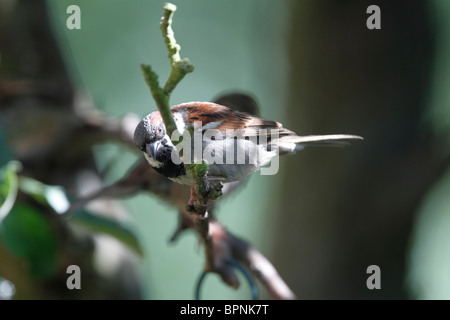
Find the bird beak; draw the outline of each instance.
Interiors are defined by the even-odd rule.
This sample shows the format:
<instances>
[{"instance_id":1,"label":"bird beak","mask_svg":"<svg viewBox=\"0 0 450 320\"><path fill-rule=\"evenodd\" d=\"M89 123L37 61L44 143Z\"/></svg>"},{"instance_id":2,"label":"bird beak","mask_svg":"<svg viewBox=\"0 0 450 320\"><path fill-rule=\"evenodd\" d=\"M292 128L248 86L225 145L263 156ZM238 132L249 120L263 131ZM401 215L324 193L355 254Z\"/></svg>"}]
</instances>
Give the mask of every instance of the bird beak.
<instances>
[{"instance_id":1,"label":"bird beak","mask_svg":"<svg viewBox=\"0 0 450 320\"><path fill-rule=\"evenodd\" d=\"M152 158L156 160L156 157L160 147L161 143L160 141L156 141L152 143L146 145L146 151L148 155Z\"/></svg>"}]
</instances>

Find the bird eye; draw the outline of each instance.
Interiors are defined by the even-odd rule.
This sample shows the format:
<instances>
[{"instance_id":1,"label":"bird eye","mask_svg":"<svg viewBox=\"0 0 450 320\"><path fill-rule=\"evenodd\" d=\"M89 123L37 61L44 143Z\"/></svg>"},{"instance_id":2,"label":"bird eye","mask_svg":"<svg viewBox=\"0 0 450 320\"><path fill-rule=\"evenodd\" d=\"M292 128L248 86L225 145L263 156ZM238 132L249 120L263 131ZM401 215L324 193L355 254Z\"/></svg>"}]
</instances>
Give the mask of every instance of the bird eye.
<instances>
[{"instance_id":1,"label":"bird eye","mask_svg":"<svg viewBox=\"0 0 450 320\"><path fill-rule=\"evenodd\" d=\"M158 127L157 129L157 133L158 135L162 134L162 130L161 127Z\"/></svg>"}]
</instances>

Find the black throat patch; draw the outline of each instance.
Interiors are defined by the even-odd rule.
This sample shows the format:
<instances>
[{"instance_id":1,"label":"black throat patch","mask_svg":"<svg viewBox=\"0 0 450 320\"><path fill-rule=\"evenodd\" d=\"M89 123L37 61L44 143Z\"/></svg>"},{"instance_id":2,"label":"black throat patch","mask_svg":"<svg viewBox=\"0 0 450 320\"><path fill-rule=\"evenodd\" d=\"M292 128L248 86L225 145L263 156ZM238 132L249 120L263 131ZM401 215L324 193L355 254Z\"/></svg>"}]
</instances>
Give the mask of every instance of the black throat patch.
<instances>
[{"instance_id":1,"label":"black throat patch","mask_svg":"<svg viewBox=\"0 0 450 320\"><path fill-rule=\"evenodd\" d=\"M171 161L167 162L165 162L162 166L158 168L154 168L157 172L167 177L168 178L177 178L186 175L186 170L183 164L184 163L179 164L175 164Z\"/></svg>"},{"instance_id":2,"label":"black throat patch","mask_svg":"<svg viewBox=\"0 0 450 320\"><path fill-rule=\"evenodd\" d=\"M183 163L175 164L172 160L171 155L173 147L171 146L165 146L160 149L157 155L156 160L163 165L159 167L154 167L155 171L169 178L175 178L186 175L186 170Z\"/></svg>"}]
</instances>

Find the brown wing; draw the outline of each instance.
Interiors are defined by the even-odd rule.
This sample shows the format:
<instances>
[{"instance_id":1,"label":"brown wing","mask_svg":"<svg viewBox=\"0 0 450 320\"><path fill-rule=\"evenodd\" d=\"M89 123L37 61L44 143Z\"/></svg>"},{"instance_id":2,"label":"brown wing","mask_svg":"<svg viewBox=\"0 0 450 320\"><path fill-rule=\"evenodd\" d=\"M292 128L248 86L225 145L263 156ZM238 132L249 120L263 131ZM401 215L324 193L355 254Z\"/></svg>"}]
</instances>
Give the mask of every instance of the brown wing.
<instances>
[{"instance_id":1,"label":"brown wing","mask_svg":"<svg viewBox=\"0 0 450 320\"><path fill-rule=\"evenodd\" d=\"M293 132L282 127L280 123L249 114L245 112L240 112L218 104L206 102L191 102L171 107L172 111L178 111L184 114L184 116L188 123L192 124L197 121L201 121L202 128L207 129L218 129L224 132L227 130L242 130L241 133L247 136L258 136L262 134L267 135L271 133L266 131L277 129L279 136L295 135Z\"/></svg>"}]
</instances>

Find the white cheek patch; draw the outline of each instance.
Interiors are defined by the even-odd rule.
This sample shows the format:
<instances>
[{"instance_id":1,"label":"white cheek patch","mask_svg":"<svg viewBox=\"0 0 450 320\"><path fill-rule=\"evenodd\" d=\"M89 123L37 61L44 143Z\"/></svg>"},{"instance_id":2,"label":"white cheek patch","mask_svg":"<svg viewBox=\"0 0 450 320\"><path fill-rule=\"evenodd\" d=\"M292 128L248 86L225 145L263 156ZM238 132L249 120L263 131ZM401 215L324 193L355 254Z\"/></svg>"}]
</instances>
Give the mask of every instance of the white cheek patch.
<instances>
[{"instance_id":1,"label":"white cheek patch","mask_svg":"<svg viewBox=\"0 0 450 320\"><path fill-rule=\"evenodd\" d=\"M159 168L163 166L163 163L160 162L156 160L151 157L146 153L144 151L144 156L150 165L155 168Z\"/></svg>"},{"instance_id":2,"label":"white cheek patch","mask_svg":"<svg viewBox=\"0 0 450 320\"><path fill-rule=\"evenodd\" d=\"M168 145L174 147L174 145L171 140L167 134L167 132L162 139L162 141L165 141L165 145Z\"/></svg>"}]
</instances>

